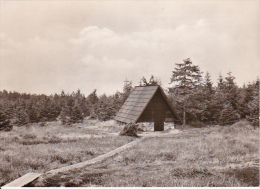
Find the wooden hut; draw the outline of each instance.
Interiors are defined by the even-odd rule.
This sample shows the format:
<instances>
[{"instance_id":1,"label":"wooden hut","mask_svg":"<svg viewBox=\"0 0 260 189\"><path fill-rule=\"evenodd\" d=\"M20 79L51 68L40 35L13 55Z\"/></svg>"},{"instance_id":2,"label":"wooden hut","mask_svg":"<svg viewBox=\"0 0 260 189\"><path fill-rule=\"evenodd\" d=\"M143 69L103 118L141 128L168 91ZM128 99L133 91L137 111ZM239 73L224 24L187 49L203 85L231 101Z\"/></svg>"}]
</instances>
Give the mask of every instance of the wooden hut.
<instances>
[{"instance_id":1,"label":"wooden hut","mask_svg":"<svg viewBox=\"0 0 260 189\"><path fill-rule=\"evenodd\" d=\"M150 122L154 122L154 131L164 131L164 122L176 122L183 123L179 117L172 106L169 102L166 95L161 87L157 85L158 86L136 86L131 93L117 114L114 119L119 122L126 123Z\"/></svg>"}]
</instances>

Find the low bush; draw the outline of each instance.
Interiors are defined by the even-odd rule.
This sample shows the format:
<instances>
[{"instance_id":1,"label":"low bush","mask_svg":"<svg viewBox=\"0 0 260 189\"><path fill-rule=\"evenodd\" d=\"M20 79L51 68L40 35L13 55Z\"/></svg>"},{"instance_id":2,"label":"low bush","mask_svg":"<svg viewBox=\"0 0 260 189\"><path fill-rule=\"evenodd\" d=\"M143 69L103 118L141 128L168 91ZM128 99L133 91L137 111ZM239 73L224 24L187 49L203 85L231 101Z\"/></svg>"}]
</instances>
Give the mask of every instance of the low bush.
<instances>
[{"instance_id":1,"label":"low bush","mask_svg":"<svg viewBox=\"0 0 260 189\"><path fill-rule=\"evenodd\" d=\"M119 135L125 136L129 136L138 137L137 132L138 124L128 124L123 128L123 132L122 130Z\"/></svg>"}]
</instances>

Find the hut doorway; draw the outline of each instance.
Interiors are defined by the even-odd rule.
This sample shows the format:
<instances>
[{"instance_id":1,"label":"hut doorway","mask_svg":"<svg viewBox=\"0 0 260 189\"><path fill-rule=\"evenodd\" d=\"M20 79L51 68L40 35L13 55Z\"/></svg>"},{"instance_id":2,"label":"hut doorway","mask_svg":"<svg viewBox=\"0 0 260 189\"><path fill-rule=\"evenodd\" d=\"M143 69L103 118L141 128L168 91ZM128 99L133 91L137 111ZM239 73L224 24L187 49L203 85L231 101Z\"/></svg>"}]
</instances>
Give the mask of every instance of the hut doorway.
<instances>
[{"instance_id":1,"label":"hut doorway","mask_svg":"<svg viewBox=\"0 0 260 189\"><path fill-rule=\"evenodd\" d=\"M164 122L165 116L164 109L162 108L157 108L155 109L154 120L154 131L164 131Z\"/></svg>"}]
</instances>

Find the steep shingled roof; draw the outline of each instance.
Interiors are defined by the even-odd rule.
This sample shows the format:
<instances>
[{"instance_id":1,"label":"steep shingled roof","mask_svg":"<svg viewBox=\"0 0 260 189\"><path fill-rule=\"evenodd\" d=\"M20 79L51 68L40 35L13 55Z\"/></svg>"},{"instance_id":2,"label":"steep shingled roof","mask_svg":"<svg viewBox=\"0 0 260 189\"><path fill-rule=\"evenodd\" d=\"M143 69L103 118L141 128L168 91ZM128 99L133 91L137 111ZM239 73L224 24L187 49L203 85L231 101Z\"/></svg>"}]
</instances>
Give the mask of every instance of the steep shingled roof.
<instances>
[{"instance_id":1,"label":"steep shingled roof","mask_svg":"<svg viewBox=\"0 0 260 189\"><path fill-rule=\"evenodd\" d=\"M157 90L160 90L164 99L170 108L171 111L174 116L181 122L178 115L176 113L173 108L168 101L166 96L163 90L160 86L136 86L130 94L129 96L117 114L114 119L121 122L128 123L136 123L153 97Z\"/></svg>"}]
</instances>

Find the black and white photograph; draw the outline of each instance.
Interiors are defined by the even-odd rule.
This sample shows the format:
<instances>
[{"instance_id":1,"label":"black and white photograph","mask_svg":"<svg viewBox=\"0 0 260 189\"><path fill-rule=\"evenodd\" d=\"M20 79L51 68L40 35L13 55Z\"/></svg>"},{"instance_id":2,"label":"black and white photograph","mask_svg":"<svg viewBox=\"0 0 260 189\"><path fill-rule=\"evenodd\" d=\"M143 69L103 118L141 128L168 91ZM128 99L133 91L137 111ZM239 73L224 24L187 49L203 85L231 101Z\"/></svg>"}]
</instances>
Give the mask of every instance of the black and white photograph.
<instances>
[{"instance_id":1,"label":"black and white photograph","mask_svg":"<svg viewBox=\"0 0 260 189\"><path fill-rule=\"evenodd\" d=\"M0 188L20 187L255 187L259 186L259 87L260 65L260 0L0 0Z\"/></svg>"}]
</instances>

